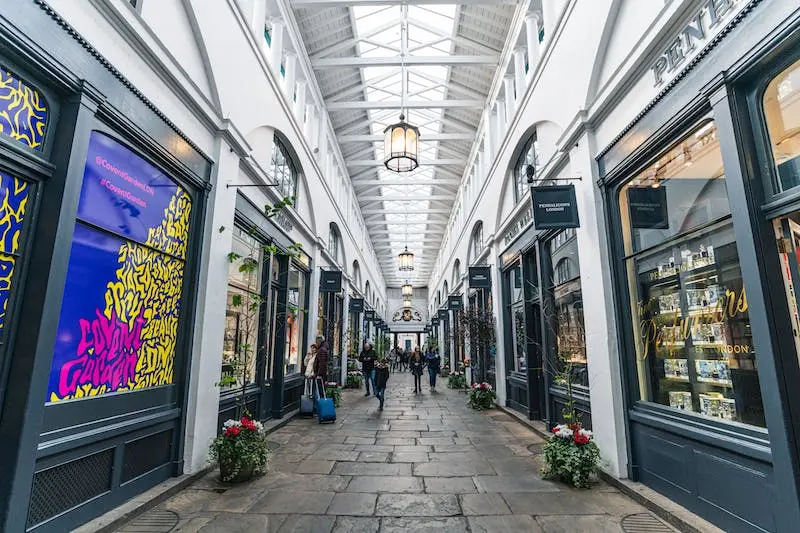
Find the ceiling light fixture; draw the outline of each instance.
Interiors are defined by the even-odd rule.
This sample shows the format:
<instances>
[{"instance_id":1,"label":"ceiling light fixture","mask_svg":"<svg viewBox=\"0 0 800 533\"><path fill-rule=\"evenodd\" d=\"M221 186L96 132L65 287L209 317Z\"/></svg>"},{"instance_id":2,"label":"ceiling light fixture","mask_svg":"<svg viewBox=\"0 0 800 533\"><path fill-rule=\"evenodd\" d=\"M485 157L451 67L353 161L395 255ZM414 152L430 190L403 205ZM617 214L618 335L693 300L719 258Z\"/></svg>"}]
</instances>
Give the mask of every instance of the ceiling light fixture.
<instances>
[{"instance_id":1,"label":"ceiling light fixture","mask_svg":"<svg viewBox=\"0 0 800 533\"><path fill-rule=\"evenodd\" d=\"M413 262L414 260L414 254L409 251L406 244L405 250L398 255L399 267L399 271L414 271L414 266Z\"/></svg>"},{"instance_id":2,"label":"ceiling light fixture","mask_svg":"<svg viewBox=\"0 0 800 533\"><path fill-rule=\"evenodd\" d=\"M401 287L401 292L402 296L406 298L410 298L413 294L413 288L411 284L407 282Z\"/></svg>"},{"instance_id":3,"label":"ceiling light fixture","mask_svg":"<svg viewBox=\"0 0 800 533\"><path fill-rule=\"evenodd\" d=\"M403 300L403 307L408 309L409 308L411 307L411 300L407 298Z\"/></svg>"},{"instance_id":4,"label":"ceiling light fixture","mask_svg":"<svg viewBox=\"0 0 800 533\"><path fill-rule=\"evenodd\" d=\"M407 30L405 22L401 26L401 41L402 45L401 52L401 107L400 122L388 126L384 131L384 164L388 170L399 173L413 171L419 166L418 153L419 129L405 122L405 116L403 112L405 108L405 99L407 87L407 74L404 63L407 46Z\"/></svg>"}]
</instances>

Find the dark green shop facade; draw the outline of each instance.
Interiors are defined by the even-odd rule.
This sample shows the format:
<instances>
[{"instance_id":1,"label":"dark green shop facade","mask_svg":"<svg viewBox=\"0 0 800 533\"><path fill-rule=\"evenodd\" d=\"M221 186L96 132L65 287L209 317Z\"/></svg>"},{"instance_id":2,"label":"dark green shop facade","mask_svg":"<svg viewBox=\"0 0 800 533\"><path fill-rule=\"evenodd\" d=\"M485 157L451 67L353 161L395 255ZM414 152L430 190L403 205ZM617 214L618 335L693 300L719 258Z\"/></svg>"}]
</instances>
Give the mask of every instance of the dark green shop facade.
<instances>
[{"instance_id":1,"label":"dark green shop facade","mask_svg":"<svg viewBox=\"0 0 800 533\"><path fill-rule=\"evenodd\" d=\"M644 483L730 532L798 531L800 455L799 334L797 285L800 279L800 19L797 3L783 0L743 1L698 2L687 18L676 23L664 43L679 43L650 58L647 80L658 87L657 96L597 159L599 180L605 203L626 405L630 456L629 477ZM701 51L690 61L680 61L694 49Z\"/></svg>"}]
</instances>

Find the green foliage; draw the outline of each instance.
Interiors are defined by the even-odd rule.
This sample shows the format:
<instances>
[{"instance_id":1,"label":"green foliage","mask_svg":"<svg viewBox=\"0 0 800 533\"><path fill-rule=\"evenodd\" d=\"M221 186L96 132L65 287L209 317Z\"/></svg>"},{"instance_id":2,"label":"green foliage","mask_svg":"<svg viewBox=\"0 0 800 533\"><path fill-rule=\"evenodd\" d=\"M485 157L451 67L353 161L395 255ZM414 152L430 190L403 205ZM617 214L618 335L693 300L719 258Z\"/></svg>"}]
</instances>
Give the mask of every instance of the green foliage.
<instances>
[{"instance_id":1,"label":"green foliage","mask_svg":"<svg viewBox=\"0 0 800 533\"><path fill-rule=\"evenodd\" d=\"M333 399L334 407L339 407L341 403L341 387L339 387L337 383L331 382L326 382L325 387L326 397Z\"/></svg>"},{"instance_id":2,"label":"green foliage","mask_svg":"<svg viewBox=\"0 0 800 533\"><path fill-rule=\"evenodd\" d=\"M360 371L353 369L355 370L349 370L347 374L346 385L345 383L346 388L350 388L359 389L364 381L363 375ZM348 359L348 368L350 367Z\"/></svg>"},{"instance_id":3,"label":"green foliage","mask_svg":"<svg viewBox=\"0 0 800 533\"><path fill-rule=\"evenodd\" d=\"M269 448L265 433L261 424L243 416L240 420L229 420L226 424L221 435L215 438L211 445L210 456L212 461L219 463L222 480L226 482L243 481L254 475L262 475L266 473L269 457Z\"/></svg>"},{"instance_id":4,"label":"green foliage","mask_svg":"<svg viewBox=\"0 0 800 533\"><path fill-rule=\"evenodd\" d=\"M568 483L578 488L590 488L592 476L596 473L600 457L600 450L593 441L579 446L570 440L552 436L545 444L543 448L543 454L546 465L543 471L543 477Z\"/></svg>"},{"instance_id":5,"label":"green foliage","mask_svg":"<svg viewBox=\"0 0 800 533\"><path fill-rule=\"evenodd\" d=\"M494 407L496 398L496 394L488 383L476 384L469 390L468 405L475 410L486 410Z\"/></svg>"},{"instance_id":6,"label":"green foliage","mask_svg":"<svg viewBox=\"0 0 800 533\"><path fill-rule=\"evenodd\" d=\"M460 372L451 371L448 378L448 382L447 387L453 389L464 389L466 386L466 377L464 372Z\"/></svg>"}]
</instances>

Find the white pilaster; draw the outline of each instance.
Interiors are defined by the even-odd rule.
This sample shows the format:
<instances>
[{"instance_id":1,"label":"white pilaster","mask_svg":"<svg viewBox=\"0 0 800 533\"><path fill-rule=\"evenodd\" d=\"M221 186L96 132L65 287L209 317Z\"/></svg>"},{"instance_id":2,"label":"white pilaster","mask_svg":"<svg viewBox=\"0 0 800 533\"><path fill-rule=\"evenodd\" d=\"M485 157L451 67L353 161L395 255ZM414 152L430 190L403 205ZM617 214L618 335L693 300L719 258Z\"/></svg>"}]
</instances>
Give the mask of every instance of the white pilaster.
<instances>
[{"instance_id":1,"label":"white pilaster","mask_svg":"<svg viewBox=\"0 0 800 533\"><path fill-rule=\"evenodd\" d=\"M287 51L284 58L284 68L285 72L284 85L284 91L290 104L292 106L294 102L296 78L296 62L297 58L295 53L291 51Z\"/></svg>"},{"instance_id":2,"label":"white pilaster","mask_svg":"<svg viewBox=\"0 0 800 533\"><path fill-rule=\"evenodd\" d=\"M315 124L316 124L315 109L313 104L306 104L305 109L305 113L304 134L312 150L316 147L316 138L314 134Z\"/></svg>"},{"instance_id":3,"label":"white pilaster","mask_svg":"<svg viewBox=\"0 0 800 533\"><path fill-rule=\"evenodd\" d=\"M270 38L271 36L270 53L270 63L276 75L276 79L280 80L280 73L281 63L283 56L283 44L284 22L278 19L273 19L271 23Z\"/></svg>"},{"instance_id":4,"label":"white pilaster","mask_svg":"<svg viewBox=\"0 0 800 533\"><path fill-rule=\"evenodd\" d=\"M266 0L251 0L252 16L250 23L251 27L256 38L256 42L265 42L264 34L266 23Z\"/></svg>"},{"instance_id":5,"label":"white pilaster","mask_svg":"<svg viewBox=\"0 0 800 533\"><path fill-rule=\"evenodd\" d=\"M220 378L227 294L229 264L227 256L231 249L236 193L236 188L226 188L224 181L228 179L235 180L239 172L239 157L228 144L219 139L216 149L214 185L209 192L208 209L204 224L196 230L203 235L201 263L199 269L194 335L188 401L186 405L185 474L200 471L208 465L209 442L217 435L217 417L208 415L219 410L219 389L216 385ZM223 226L228 229L221 232L217 229Z\"/></svg>"},{"instance_id":6,"label":"white pilaster","mask_svg":"<svg viewBox=\"0 0 800 533\"><path fill-rule=\"evenodd\" d=\"M526 53L525 47L519 47L514 50L514 60L515 70L514 74L515 78L515 83L517 106L518 107L520 101L524 95L527 87L525 67Z\"/></svg>"},{"instance_id":7,"label":"white pilaster","mask_svg":"<svg viewBox=\"0 0 800 533\"><path fill-rule=\"evenodd\" d=\"M492 124L492 112L490 108L485 111L485 118L484 141L486 161L484 161L488 175L488 170L494 156L496 145L494 141L494 136Z\"/></svg>"},{"instance_id":8,"label":"white pilaster","mask_svg":"<svg viewBox=\"0 0 800 533\"><path fill-rule=\"evenodd\" d=\"M532 77L539 59L539 24L541 17L539 13L530 13L525 16L526 32L527 53L529 68L529 77Z\"/></svg>"},{"instance_id":9,"label":"white pilaster","mask_svg":"<svg viewBox=\"0 0 800 533\"><path fill-rule=\"evenodd\" d=\"M323 165L325 157L327 153L327 117L323 108L319 108L318 131L317 129L318 137L317 145L318 151L318 155L321 166Z\"/></svg>"},{"instance_id":10,"label":"white pilaster","mask_svg":"<svg viewBox=\"0 0 800 533\"><path fill-rule=\"evenodd\" d=\"M506 135L507 129L506 107L505 103L502 99L498 99L496 103L496 111L498 119L498 145Z\"/></svg>"},{"instance_id":11,"label":"white pilaster","mask_svg":"<svg viewBox=\"0 0 800 533\"><path fill-rule=\"evenodd\" d=\"M613 290L608 267L611 262L605 236L607 232L603 210L603 201L593 173L593 152L589 135L584 134L570 151L570 174L584 178L575 183L578 212L581 225L576 231L580 262L581 283L593 430L602 456L604 467L615 477L626 477L628 464L625 428L625 415L622 391L622 372L618 350Z\"/></svg>"},{"instance_id":12,"label":"white pilaster","mask_svg":"<svg viewBox=\"0 0 800 533\"><path fill-rule=\"evenodd\" d=\"M544 43L548 43L551 41L556 25L558 18L563 10L565 4L564 0L543 0L542 4L543 16L542 14L544 29Z\"/></svg>"}]
</instances>

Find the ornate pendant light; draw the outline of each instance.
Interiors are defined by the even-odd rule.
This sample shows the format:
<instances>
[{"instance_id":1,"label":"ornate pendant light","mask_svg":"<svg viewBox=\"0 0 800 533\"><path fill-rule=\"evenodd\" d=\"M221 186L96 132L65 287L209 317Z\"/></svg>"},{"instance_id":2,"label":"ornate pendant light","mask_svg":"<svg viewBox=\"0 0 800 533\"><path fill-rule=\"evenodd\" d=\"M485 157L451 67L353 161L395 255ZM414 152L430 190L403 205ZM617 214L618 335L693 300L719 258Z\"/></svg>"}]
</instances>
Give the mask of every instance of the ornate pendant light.
<instances>
[{"instance_id":1,"label":"ornate pendant light","mask_svg":"<svg viewBox=\"0 0 800 533\"><path fill-rule=\"evenodd\" d=\"M400 122L388 126L384 131L384 164L388 170L399 173L413 171L419 166L418 151L419 129L405 122L405 116L402 110L405 108L405 97L407 89L407 73L404 65L405 55L407 48L407 29L404 23L401 27L401 38L403 45L401 51L401 107Z\"/></svg>"},{"instance_id":2,"label":"ornate pendant light","mask_svg":"<svg viewBox=\"0 0 800 533\"><path fill-rule=\"evenodd\" d=\"M405 298L403 301L403 307L407 309L411 308L411 299L409 298Z\"/></svg>"},{"instance_id":3,"label":"ornate pendant light","mask_svg":"<svg viewBox=\"0 0 800 533\"><path fill-rule=\"evenodd\" d=\"M414 254L408 251L407 245L404 251L398 255L399 267L399 271L414 271L414 266L413 262L414 260Z\"/></svg>"},{"instance_id":4,"label":"ornate pendant light","mask_svg":"<svg viewBox=\"0 0 800 533\"><path fill-rule=\"evenodd\" d=\"M406 298L410 298L413 294L413 289L412 285L407 282L401 287L401 292L402 296Z\"/></svg>"}]
</instances>

